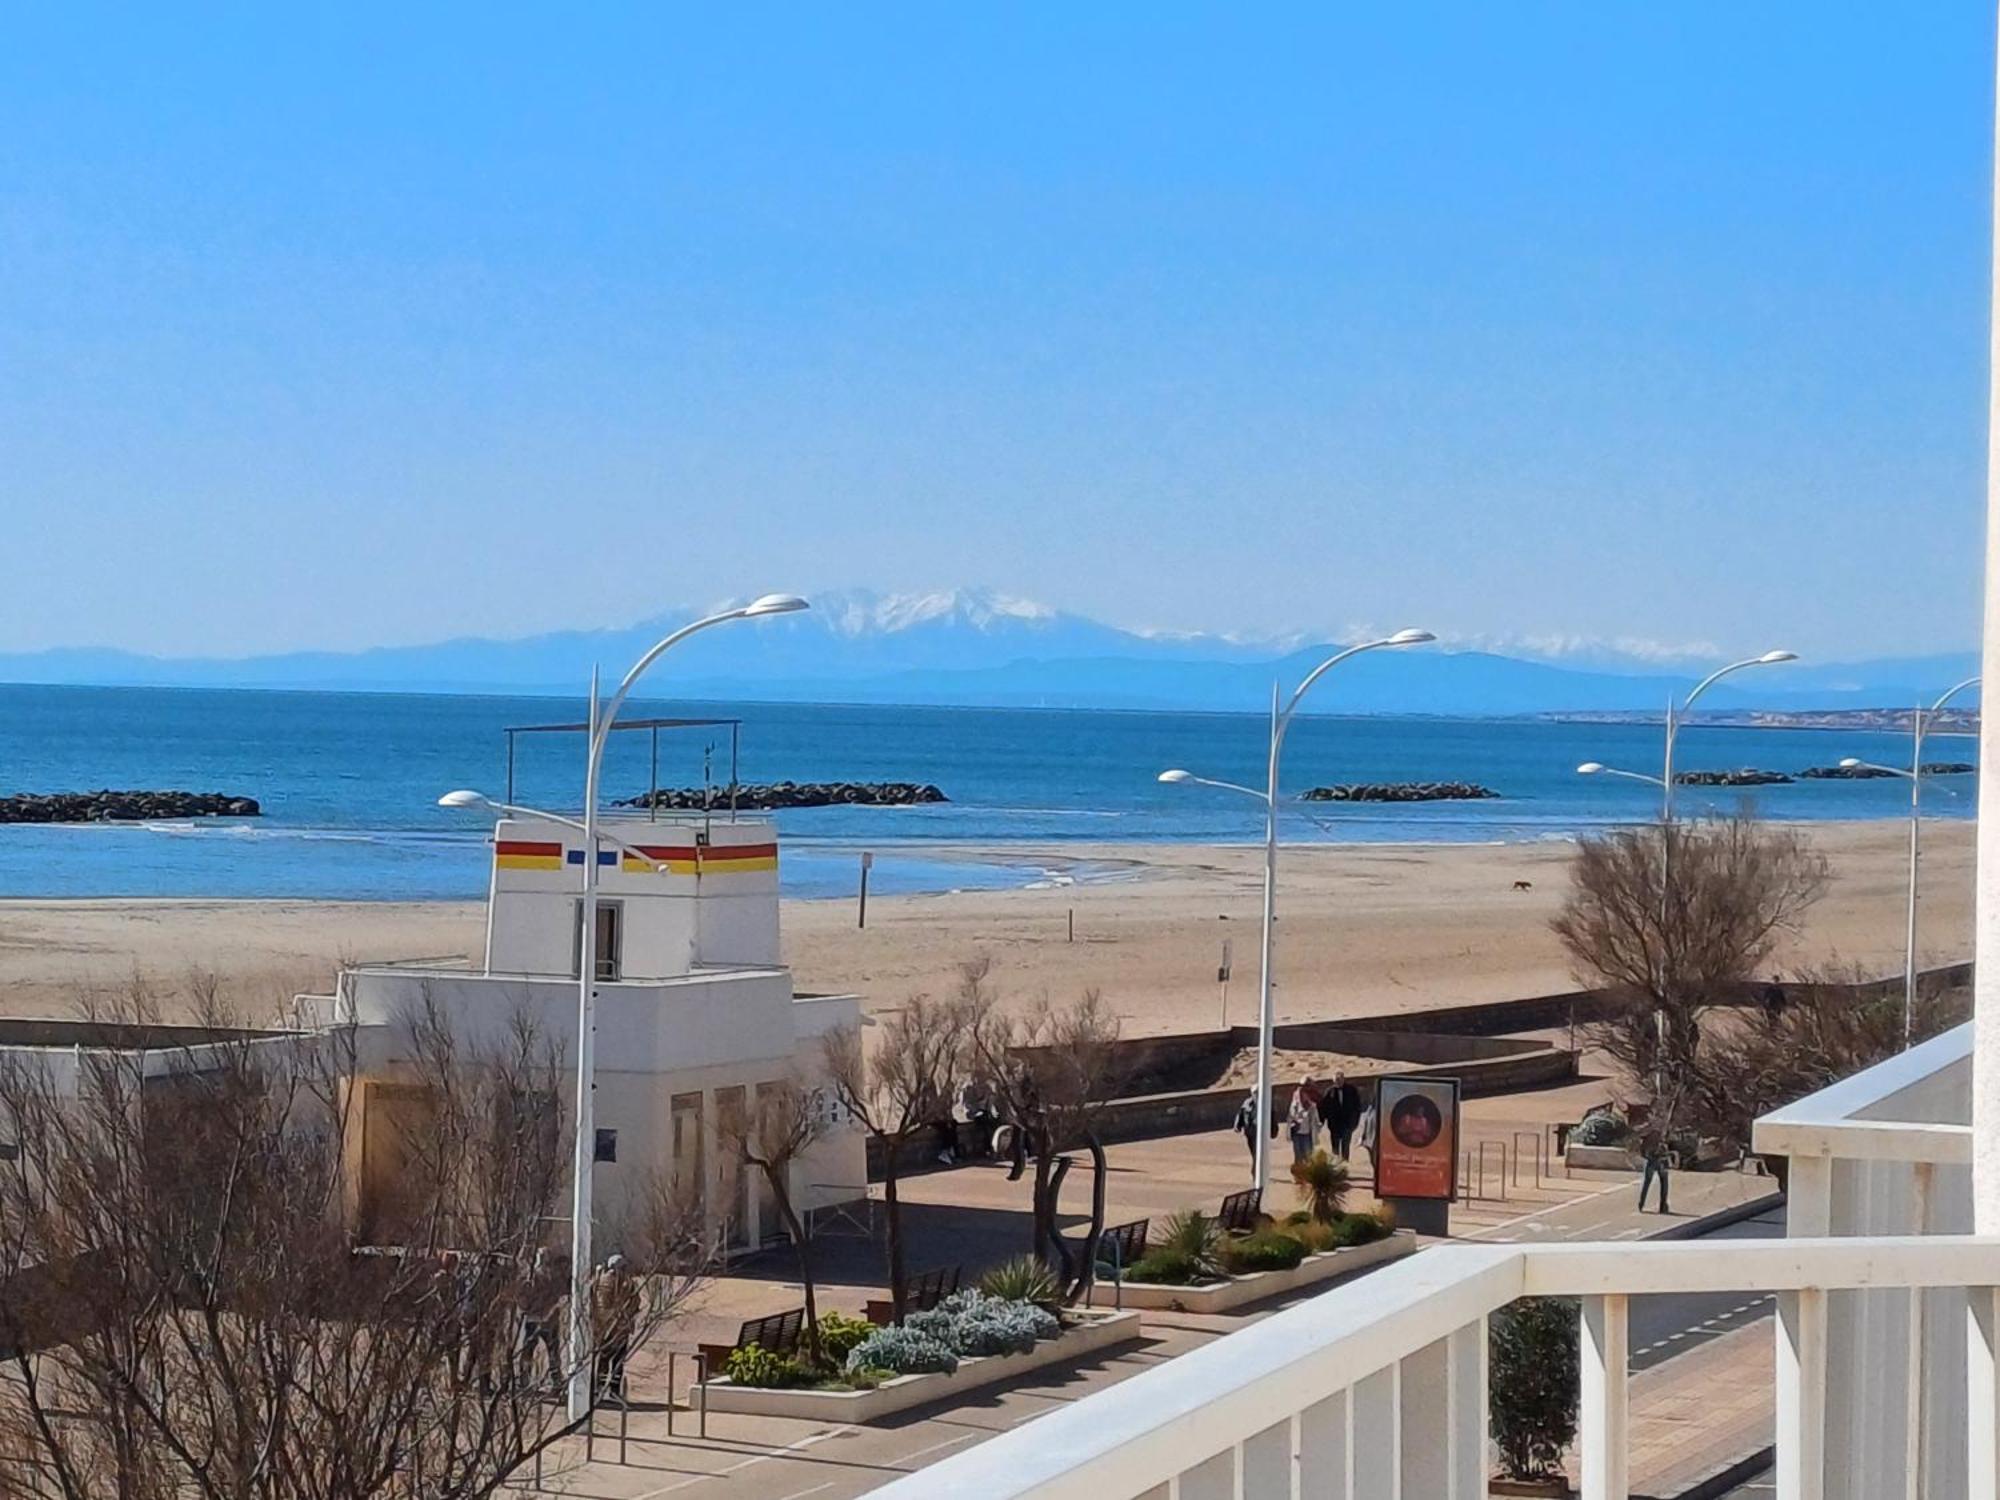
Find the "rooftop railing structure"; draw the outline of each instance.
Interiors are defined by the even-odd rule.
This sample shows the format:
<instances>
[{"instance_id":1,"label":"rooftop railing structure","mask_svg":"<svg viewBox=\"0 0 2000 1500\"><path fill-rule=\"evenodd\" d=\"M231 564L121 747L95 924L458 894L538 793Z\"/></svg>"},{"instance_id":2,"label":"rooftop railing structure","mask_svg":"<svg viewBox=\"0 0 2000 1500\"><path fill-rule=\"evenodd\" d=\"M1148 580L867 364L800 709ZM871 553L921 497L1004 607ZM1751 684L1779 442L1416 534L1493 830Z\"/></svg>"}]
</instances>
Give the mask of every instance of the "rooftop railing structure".
<instances>
[{"instance_id":1,"label":"rooftop railing structure","mask_svg":"<svg viewBox=\"0 0 2000 1500\"><path fill-rule=\"evenodd\" d=\"M1758 1145L1791 1153L1792 1238L1776 1240L1438 1247L1306 1302L878 1491L887 1500L949 1494L975 1500L1466 1500L1487 1495L1487 1319L1518 1297L1569 1297L1581 1300L1582 1411L1577 1448L1584 1500L1623 1500L1628 1494L1628 1305L1633 1296L1709 1291L1775 1294L1777 1494L1787 1500L2000 1497L2000 1240L1940 1231L1969 1225L1969 1026L1761 1120Z\"/></svg>"}]
</instances>

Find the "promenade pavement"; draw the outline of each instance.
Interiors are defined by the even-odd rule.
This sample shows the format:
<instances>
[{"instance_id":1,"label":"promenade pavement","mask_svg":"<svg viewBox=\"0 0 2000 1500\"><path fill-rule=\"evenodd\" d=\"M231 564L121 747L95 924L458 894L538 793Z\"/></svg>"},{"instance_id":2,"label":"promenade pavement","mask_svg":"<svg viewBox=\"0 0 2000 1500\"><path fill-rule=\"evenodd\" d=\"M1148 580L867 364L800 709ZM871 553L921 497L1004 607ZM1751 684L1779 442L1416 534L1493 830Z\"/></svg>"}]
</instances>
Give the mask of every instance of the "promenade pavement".
<instances>
[{"instance_id":1,"label":"promenade pavement","mask_svg":"<svg viewBox=\"0 0 2000 1500\"><path fill-rule=\"evenodd\" d=\"M544 1467L546 1491L598 1500L845 1500L1169 1359L1335 1284L1325 1284L1230 1315L1146 1314L1140 1342L990 1388L946 1409L921 1410L869 1426L712 1415L703 1438L689 1409L690 1364L677 1358L673 1395L683 1406L669 1418L666 1351L702 1340L729 1341L742 1318L798 1305L800 1292L788 1250L753 1256L710 1285L697 1308L633 1369L635 1398L624 1461L600 1439L594 1461L585 1463L581 1443L566 1444ZM1660 1231L1663 1216L1637 1212L1633 1175L1545 1170L1533 1142L1605 1095L1603 1084L1466 1102L1467 1144L1488 1144L1484 1196L1453 1206L1453 1236L1488 1240L1635 1239ZM977 1163L909 1178L904 1193L913 1267L962 1262L969 1272L1027 1248L1027 1183L1007 1183L1004 1166ZM1241 1139L1228 1131L1111 1147L1107 1223L1210 1205L1248 1180L1248 1154ZM1717 1357L1705 1348L1635 1377L1635 1488L1661 1495L1701 1440L1688 1411L1707 1377L1675 1368ZM880 1243L830 1235L815 1242L823 1308L857 1310L868 1295L880 1295ZM1769 1181L1731 1173L1676 1177L1674 1224L1769 1192ZM1351 1208L1371 1204L1364 1164ZM1073 1171L1068 1198L1087 1202L1087 1182ZM1748 1385L1769 1395L1769 1370ZM1736 1441L1732 1424L1716 1441Z\"/></svg>"}]
</instances>

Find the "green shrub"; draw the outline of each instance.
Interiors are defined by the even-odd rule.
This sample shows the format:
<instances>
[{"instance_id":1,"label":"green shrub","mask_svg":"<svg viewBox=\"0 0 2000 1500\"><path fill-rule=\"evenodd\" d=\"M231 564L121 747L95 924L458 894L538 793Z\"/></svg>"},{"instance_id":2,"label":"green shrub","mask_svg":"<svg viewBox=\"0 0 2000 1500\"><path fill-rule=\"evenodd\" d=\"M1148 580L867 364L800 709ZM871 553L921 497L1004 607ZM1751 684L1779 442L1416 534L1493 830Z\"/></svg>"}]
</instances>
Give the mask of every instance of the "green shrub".
<instances>
[{"instance_id":1,"label":"green shrub","mask_svg":"<svg viewBox=\"0 0 2000 1500\"><path fill-rule=\"evenodd\" d=\"M1579 1304L1573 1299L1519 1299L1494 1315L1489 1321L1489 1394L1491 1435L1509 1477L1524 1480L1543 1479L1560 1471L1564 1452L1576 1435L1579 1399Z\"/></svg>"},{"instance_id":2,"label":"green shrub","mask_svg":"<svg viewBox=\"0 0 2000 1500\"><path fill-rule=\"evenodd\" d=\"M1263 1230L1251 1235L1226 1241L1221 1252L1224 1269L1231 1274L1246 1274L1265 1271L1288 1270L1300 1264L1307 1253L1305 1245L1297 1238L1272 1230Z\"/></svg>"},{"instance_id":3,"label":"green shrub","mask_svg":"<svg viewBox=\"0 0 2000 1500\"><path fill-rule=\"evenodd\" d=\"M1216 1273L1202 1271L1193 1258L1183 1251L1169 1248L1154 1248L1125 1271L1124 1278L1127 1282L1168 1285L1188 1285L1197 1282L1217 1279Z\"/></svg>"},{"instance_id":4,"label":"green shrub","mask_svg":"<svg viewBox=\"0 0 2000 1500\"><path fill-rule=\"evenodd\" d=\"M1586 1115L1568 1137L1570 1143L1587 1146L1616 1146L1632 1143L1637 1136L1628 1122L1608 1109L1597 1109Z\"/></svg>"},{"instance_id":5,"label":"green shrub","mask_svg":"<svg viewBox=\"0 0 2000 1500\"><path fill-rule=\"evenodd\" d=\"M776 1389L786 1389L812 1384L815 1378L812 1372L796 1359L777 1354L755 1344L732 1349L723 1372L737 1385Z\"/></svg>"},{"instance_id":6,"label":"green shrub","mask_svg":"<svg viewBox=\"0 0 2000 1500\"><path fill-rule=\"evenodd\" d=\"M1349 1169L1344 1162L1332 1157L1324 1148L1314 1150L1305 1160L1294 1161L1290 1170L1302 1205L1311 1218L1321 1223L1331 1223L1340 1215L1350 1184Z\"/></svg>"},{"instance_id":7,"label":"green shrub","mask_svg":"<svg viewBox=\"0 0 2000 1500\"><path fill-rule=\"evenodd\" d=\"M827 1364L837 1368L843 1365L848 1354L875 1332L875 1325L864 1319L833 1311L822 1316L819 1322L820 1345L822 1357Z\"/></svg>"},{"instance_id":8,"label":"green shrub","mask_svg":"<svg viewBox=\"0 0 2000 1500\"><path fill-rule=\"evenodd\" d=\"M1184 1259L1189 1267L1191 1280L1213 1279L1222 1274L1220 1251L1224 1237L1218 1222L1199 1211L1190 1209L1168 1216L1160 1236L1149 1248L1149 1253L1137 1264L1143 1264L1157 1253L1168 1252Z\"/></svg>"},{"instance_id":9,"label":"green shrub","mask_svg":"<svg viewBox=\"0 0 2000 1500\"><path fill-rule=\"evenodd\" d=\"M1062 1301L1062 1290L1056 1278L1040 1260L1033 1256L1024 1254L1011 1258L990 1269L979 1278L978 1289L987 1295L1003 1301L1031 1303L1046 1307L1054 1307Z\"/></svg>"},{"instance_id":10,"label":"green shrub","mask_svg":"<svg viewBox=\"0 0 2000 1500\"><path fill-rule=\"evenodd\" d=\"M1327 1228L1330 1243L1327 1248L1345 1248L1368 1244L1384 1238L1393 1232L1392 1226L1382 1218L1374 1214L1354 1213L1343 1215Z\"/></svg>"}]
</instances>

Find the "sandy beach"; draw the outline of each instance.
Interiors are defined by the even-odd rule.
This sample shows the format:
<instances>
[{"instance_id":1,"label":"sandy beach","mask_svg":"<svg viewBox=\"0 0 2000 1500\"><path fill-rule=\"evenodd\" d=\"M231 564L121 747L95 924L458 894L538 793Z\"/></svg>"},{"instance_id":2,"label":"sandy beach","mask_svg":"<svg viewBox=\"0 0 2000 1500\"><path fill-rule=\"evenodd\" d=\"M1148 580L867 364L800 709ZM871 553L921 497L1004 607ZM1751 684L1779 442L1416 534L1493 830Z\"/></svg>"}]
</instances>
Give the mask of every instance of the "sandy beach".
<instances>
[{"instance_id":1,"label":"sandy beach","mask_svg":"<svg viewBox=\"0 0 2000 1500\"><path fill-rule=\"evenodd\" d=\"M1088 869L1093 879L1041 888L873 898L863 932L851 900L786 902L785 947L801 990L858 992L872 1011L889 1012L915 993L948 993L963 962L984 954L1008 997L1065 1000L1095 986L1124 1017L1132 1035L1216 1026L1224 998L1215 976L1226 942L1234 951L1228 1015L1241 1022L1255 1015L1262 850L1250 846L1067 846L935 850L950 859L996 857L1027 866ZM1547 925L1566 891L1569 846L1557 841L1515 845L1297 846L1282 853L1278 1007L1282 1017L1329 1017L1501 999L1569 989L1575 982ZM324 989L342 961L477 953L484 936L482 904L261 901L17 901L0 903L0 1015L70 1015L87 994L115 994L136 982L184 995L191 975L215 974L228 998L253 1010L284 994ZM1902 965L1906 824L1889 822L1809 825L1808 832L1833 867L1830 890L1775 959L1780 969L1842 962L1890 973ZM1940 821L1926 826L1921 950L1927 962L1958 960L1971 951L1972 824Z\"/></svg>"}]
</instances>

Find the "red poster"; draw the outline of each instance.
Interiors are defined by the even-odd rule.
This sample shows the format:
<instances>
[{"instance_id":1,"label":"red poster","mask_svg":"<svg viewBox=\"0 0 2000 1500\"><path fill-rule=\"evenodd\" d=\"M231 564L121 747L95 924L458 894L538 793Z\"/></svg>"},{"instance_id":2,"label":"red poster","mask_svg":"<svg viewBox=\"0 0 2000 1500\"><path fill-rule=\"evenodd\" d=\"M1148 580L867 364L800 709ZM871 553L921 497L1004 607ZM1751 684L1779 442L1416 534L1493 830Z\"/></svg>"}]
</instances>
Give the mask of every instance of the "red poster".
<instances>
[{"instance_id":1,"label":"red poster","mask_svg":"<svg viewBox=\"0 0 2000 1500\"><path fill-rule=\"evenodd\" d=\"M1377 1097L1376 1196L1454 1201L1459 1130L1459 1084L1454 1078L1386 1077L1379 1080Z\"/></svg>"}]
</instances>

